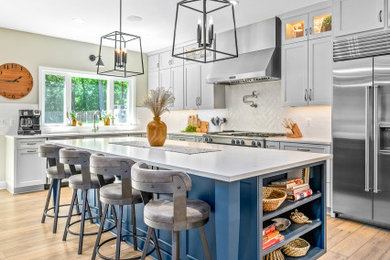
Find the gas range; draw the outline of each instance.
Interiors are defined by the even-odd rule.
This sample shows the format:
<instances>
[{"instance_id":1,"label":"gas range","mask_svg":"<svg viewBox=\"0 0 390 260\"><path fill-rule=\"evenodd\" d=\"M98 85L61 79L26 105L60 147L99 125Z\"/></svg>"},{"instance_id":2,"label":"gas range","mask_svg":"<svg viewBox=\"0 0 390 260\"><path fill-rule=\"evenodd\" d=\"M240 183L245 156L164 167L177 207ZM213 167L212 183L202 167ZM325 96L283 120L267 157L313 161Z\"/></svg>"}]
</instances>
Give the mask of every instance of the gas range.
<instances>
[{"instance_id":1,"label":"gas range","mask_svg":"<svg viewBox=\"0 0 390 260\"><path fill-rule=\"evenodd\" d=\"M206 134L204 137L205 142L210 143L243 146L256 147L265 148L265 138L270 137L280 136L284 136L286 134L278 133L267 133L257 132L235 131L224 131L222 132L215 132Z\"/></svg>"}]
</instances>

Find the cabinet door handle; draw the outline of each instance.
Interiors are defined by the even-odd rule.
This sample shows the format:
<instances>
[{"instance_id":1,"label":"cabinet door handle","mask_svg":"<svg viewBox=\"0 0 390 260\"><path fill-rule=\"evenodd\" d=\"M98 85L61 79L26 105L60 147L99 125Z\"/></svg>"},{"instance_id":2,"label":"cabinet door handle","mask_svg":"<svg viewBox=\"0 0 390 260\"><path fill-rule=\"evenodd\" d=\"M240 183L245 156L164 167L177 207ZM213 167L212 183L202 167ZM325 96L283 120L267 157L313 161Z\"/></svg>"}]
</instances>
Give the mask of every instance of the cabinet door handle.
<instances>
[{"instance_id":1,"label":"cabinet door handle","mask_svg":"<svg viewBox=\"0 0 390 260\"><path fill-rule=\"evenodd\" d=\"M308 28L306 28L305 31L305 36L309 35L308 34Z\"/></svg>"},{"instance_id":2,"label":"cabinet door handle","mask_svg":"<svg viewBox=\"0 0 390 260\"><path fill-rule=\"evenodd\" d=\"M297 148L298 151L310 152L311 150L307 148Z\"/></svg>"},{"instance_id":3,"label":"cabinet door handle","mask_svg":"<svg viewBox=\"0 0 390 260\"><path fill-rule=\"evenodd\" d=\"M309 89L309 96L308 94L309 101L312 101L312 89Z\"/></svg>"},{"instance_id":4,"label":"cabinet door handle","mask_svg":"<svg viewBox=\"0 0 390 260\"><path fill-rule=\"evenodd\" d=\"M28 145L36 145L38 143L25 143Z\"/></svg>"},{"instance_id":5,"label":"cabinet door handle","mask_svg":"<svg viewBox=\"0 0 390 260\"><path fill-rule=\"evenodd\" d=\"M38 151L36 150L27 150L27 153L36 153Z\"/></svg>"},{"instance_id":6,"label":"cabinet door handle","mask_svg":"<svg viewBox=\"0 0 390 260\"><path fill-rule=\"evenodd\" d=\"M305 89L305 93L304 98L306 102L308 98L308 96L307 98L308 94L307 89Z\"/></svg>"},{"instance_id":7,"label":"cabinet door handle","mask_svg":"<svg viewBox=\"0 0 390 260\"><path fill-rule=\"evenodd\" d=\"M379 15L379 22L382 22L383 20L383 16L382 18L383 12L383 10L380 10L379 13L378 17Z\"/></svg>"},{"instance_id":8,"label":"cabinet door handle","mask_svg":"<svg viewBox=\"0 0 390 260\"><path fill-rule=\"evenodd\" d=\"M313 34L313 27L310 27L310 35Z\"/></svg>"}]
</instances>

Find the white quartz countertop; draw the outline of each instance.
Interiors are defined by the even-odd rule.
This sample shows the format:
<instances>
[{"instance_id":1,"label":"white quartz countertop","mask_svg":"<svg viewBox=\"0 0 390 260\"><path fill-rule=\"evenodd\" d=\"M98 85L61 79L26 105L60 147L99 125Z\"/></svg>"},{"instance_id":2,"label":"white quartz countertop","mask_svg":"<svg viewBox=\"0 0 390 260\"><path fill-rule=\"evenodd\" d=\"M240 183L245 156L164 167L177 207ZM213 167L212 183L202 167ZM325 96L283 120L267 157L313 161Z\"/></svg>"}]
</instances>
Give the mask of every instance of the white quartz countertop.
<instances>
[{"instance_id":1,"label":"white quartz countertop","mask_svg":"<svg viewBox=\"0 0 390 260\"><path fill-rule=\"evenodd\" d=\"M146 132L144 131L140 131L124 130L122 131L111 131L89 132L66 132L52 133L48 133L33 135L6 135L6 137L9 137L19 139L27 139L42 138L46 138L77 137L85 137L106 136L124 135L129 134L141 134Z\"/></svg>"},{"instance_id":2,"label":"white quartz countertop","mask_svg":"<svg viewBox=\"0 0 390 260\"><path fill-rule=\"evenodd\" d=\"M211 144L167 140L166 144L216 149L221 151L196 154L191 155L166 151L158 149L142 148L112 144L110 142L146 141L146 138L130 137L119 137L115 138L76 139L64 140L53 140L49 142L66 147L71 147L101 153L128 157L136 161L141 161L158 167L183 171L195 175L222 181L231 182L262 175L278 171L285 170L331 159L333 155L292 151L278 150L231 146Z\"/></svg>"}]
</instances>

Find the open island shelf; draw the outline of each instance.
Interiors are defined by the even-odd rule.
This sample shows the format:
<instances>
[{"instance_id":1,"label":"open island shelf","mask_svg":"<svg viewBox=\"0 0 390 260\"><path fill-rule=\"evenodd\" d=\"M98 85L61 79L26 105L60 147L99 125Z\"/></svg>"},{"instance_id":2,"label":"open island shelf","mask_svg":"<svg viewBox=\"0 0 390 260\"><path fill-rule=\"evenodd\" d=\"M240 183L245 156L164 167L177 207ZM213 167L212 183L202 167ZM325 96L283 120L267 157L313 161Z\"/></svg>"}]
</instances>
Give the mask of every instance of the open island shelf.
<instances>
[{"instance_id":1,"label":"open island shelf","mask_svg":"<svg viewBox=\"0 0 390 260\"><path fill-rule=\"evenodd\" d=\"M280 248L290 242L298 238L302 238L309 242L311 246L307 254L302 257L291 257L285 256L285 259L317 259L326 252L326 213L325 209L326 201L326 192L325 188L326 178L326 167L325 163L317 163L283 172L278 172L263 176L258 176L258 200L259 204L258 243L258 259L262 260L264 256ZM313 191L313 195L295 202L287 200L276 210L271 212L263 212L262 197L262 188L267 186L273 181L281 179L287 179L289 173L295 172L300 169L310 167L310 177L309 181L310 187ZM263 229L272 223L272 219L277 218L285 218L289 219L290 213L296 209L302 212L312 220L312 223L302 224L297 224L291 221L291 226L286 230L279 233L284 236L284 240L264 250L263 249Z\"/></svg>"}]
</instances>

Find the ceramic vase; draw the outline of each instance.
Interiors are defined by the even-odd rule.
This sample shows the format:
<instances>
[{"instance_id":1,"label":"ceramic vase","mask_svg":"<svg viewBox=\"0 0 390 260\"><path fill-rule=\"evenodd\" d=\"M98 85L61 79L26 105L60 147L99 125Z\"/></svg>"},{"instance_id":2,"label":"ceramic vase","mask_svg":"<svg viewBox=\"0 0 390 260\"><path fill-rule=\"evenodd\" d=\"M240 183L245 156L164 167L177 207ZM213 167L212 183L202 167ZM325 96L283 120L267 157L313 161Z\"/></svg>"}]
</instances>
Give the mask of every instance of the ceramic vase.
<instances>
[{"instance_id":1,"label":"ceramic vase","mask_svg":"<svg viewBox=\"0 0 390 260\"><path fill-rule=\"evenodd\" d=\"M167 134L167 128L166 124L162 121L161 121L160 117L154 117L152 122L151 120L147 126L147 135L149 143L152 146L163 146L165 142Z\"/></svg>"}]
</instances>

